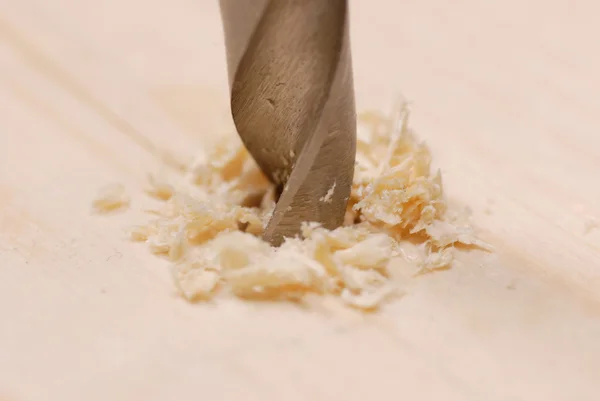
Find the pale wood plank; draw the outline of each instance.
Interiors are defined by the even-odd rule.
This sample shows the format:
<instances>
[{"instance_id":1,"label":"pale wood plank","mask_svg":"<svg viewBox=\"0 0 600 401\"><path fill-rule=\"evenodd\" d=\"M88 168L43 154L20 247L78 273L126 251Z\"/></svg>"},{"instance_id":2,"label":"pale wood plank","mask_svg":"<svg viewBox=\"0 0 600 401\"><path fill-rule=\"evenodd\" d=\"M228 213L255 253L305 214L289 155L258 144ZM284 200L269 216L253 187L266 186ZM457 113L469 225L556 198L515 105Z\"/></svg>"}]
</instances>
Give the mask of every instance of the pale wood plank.
<instances>
[{"instance_id":1,"label":"pale wood plank","mask_svg":"<svg viewBox=\"0 0 600 401\"><path fill-rule=\"evenodd\" d=\"M450 4L437 0L352 2L357 92L360 106L379 105L401 90L415 104L413 125L432 147L453 201L472 208L475 222L499 250L494 254L470 253L453 270L407 281L405 297L377 317L364 318L328 305L313 313L286 306L247 305L227 300L215 307L189 306L174 295L164 263L122 239L122 228L141 217L136 211L106 219L90 215L89 202L100 184L122 181L132 190L137 211L145 173L156 165L156 148L185 155L228 128L225 76L217 2L179 0L171 4L155 1L100 2L65 0L59 3L5 0L0 11L0 317L0 388L24 400L156 400L312 399L585 400L595 400L600 390L600 307L600 230L585 232L589 217L600 217L599 151L600 53L593 51L600 29L594 19L600 6L594 1L509 1L493 4L464 0Z\"/></svg>"}]
</instances>

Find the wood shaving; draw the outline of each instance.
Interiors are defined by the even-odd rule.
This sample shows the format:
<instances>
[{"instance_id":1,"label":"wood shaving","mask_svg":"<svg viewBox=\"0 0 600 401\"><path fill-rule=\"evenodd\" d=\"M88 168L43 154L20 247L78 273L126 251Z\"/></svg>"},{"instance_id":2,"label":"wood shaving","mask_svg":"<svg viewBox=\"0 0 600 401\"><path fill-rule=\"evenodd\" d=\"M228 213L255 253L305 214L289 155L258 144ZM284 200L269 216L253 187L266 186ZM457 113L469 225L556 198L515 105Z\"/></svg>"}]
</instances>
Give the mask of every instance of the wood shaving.
<instances>
[{"instance_id":1,"label":"wood shaving","mask_svg":"<svg viewBox=\"0 0 600 401\"><path fill-rule=\"evenodd\" d=\"M149 195L158 199L166 201L170 199L175 193L174 187L170 184L164 181L159 179L153 175L149 175L149 187L146 191Z\"/></svg>"},{"instance_id":2,"label":"wood shaving","mask_svg":"<svg viewBox=\"0 0 600 401\"><path fill-rule=\"evenodd\" d=\"M176 286L183 297L190 301L211 299L223 289L239 297L254 299L300 299L308 293L328 294L337 297L350 306L364 310L375 310L386 300L398 293L396 283L390 278L393 258L405 253L401 247L404 241L421 243L421 255L410 259L419 272L447 268L452 264L455 248L461 245L492 249L478 238L468 224L461 222L449 211L443 195L442 177L439 171L431 172L431 154L426 145L418 140L408 126L409 109L403 103L391 118L374 112L365 113L359 116L357 155L354 181L344 226L331 231L312 223L302 224L302 238L289 238L278 248L273 248L259 238L274 209L274 188L260 171L235 133L218 143L210 152L201 155L185 173L184 185L176 187L164 181L151 179L148 193L163 202L162 207L152 212L156 218L131 230L131 239L148 243L151 252L165 256L172 261L171 269ZM335 189L335 184L321 200L327 202ZM117 202L116 198L108 198L107 205Z\"/></svg>"},{"instance_id":3,"label":"wood shaving","mask_svg":"<svg viewBox=\"0 0 600 401\"><path fill-rule=\"evenodd\" d=\"M100 213L106 213L129 207L130 199L125 190L124 186L121 184L110 184L100 189L95 200L93 201L92 205L95 210Z\"/></svg>"},{"instance_id":4,"label":"wood shaving","mask_svg":"<svg viewBox=\"0 0 600 401\"><path fill-rule=\"evenodd\" d=\"M320 202L321 201L325 203L331 203L334 193L337 182L334 182L334 184L332 186L324 196L320 198Z\"/></svg>"}]
</instances>

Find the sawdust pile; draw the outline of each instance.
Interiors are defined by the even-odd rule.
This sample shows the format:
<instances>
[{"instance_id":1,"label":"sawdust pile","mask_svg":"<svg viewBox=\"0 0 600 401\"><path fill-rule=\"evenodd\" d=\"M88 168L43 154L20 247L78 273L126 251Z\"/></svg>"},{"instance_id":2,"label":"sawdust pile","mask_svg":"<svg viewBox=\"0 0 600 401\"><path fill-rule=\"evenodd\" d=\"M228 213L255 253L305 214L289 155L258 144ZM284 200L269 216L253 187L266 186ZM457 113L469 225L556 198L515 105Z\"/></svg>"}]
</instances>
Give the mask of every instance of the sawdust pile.
<instances>
[{"instance_id":1,"label":"sawdust pile","mask_svg":"<svg viewBox=\"0 0 600 401\"><path fill-rule=\"evenodd\" d=\"M440 172L431 173L431 154L425 144L420 142L408 127L409 111L404 103L390 118L376 113L364 113L359 118L356 173L344 227L329 231L312 223L303 224L302 238L288 239L280 248L273 248L259 238L274 208L273 188L259 170L235 134L225 139L188 169L178 183L151 178L148 194L162 201L162 207L151 212L155 217L149 223L131 229L131 240L148 243L151 252L167 256L171 262L174 281L181 294L190 301L209 300L219 293L230 292L242 298L261 299L299 299L308 293L328 294L338 297L346 304L365 310L375 309L396 292L396 286L390 276L391 261L403 254L401 246L407 239L420 244L421 254L414 262L418 270L433 270L448 267L452 262L456 244L486 248L486 244L478 240L469 226L461 223L447 210Z\"/></svg>"}]
</instances>

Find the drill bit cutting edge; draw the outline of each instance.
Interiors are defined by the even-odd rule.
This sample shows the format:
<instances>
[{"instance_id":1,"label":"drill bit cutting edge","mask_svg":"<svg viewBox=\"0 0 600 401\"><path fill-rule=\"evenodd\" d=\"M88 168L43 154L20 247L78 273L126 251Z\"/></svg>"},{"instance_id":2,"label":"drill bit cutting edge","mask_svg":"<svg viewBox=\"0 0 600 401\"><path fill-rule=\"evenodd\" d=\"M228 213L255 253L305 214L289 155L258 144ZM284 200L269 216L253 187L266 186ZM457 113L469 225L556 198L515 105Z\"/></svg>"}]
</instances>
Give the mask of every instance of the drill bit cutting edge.
<instances>
[{"instance_id":1,"label":"drill bit cutting edge","mask_svg":"<svg viewBox=\"0 0 600 401\"><path fill-rule=\"evenodd\" d=\"M220 0L228 65L232 116L238 133L247 149L263 172L277 187L279 196L274 212L265 230L264 239L275 245L281 244L285 238L299 234L302 222L318 222L325 228L334 229L343 223L352 183L356 151L356 118L349 34L347 0Z\"/></svg>"}]
</instances>

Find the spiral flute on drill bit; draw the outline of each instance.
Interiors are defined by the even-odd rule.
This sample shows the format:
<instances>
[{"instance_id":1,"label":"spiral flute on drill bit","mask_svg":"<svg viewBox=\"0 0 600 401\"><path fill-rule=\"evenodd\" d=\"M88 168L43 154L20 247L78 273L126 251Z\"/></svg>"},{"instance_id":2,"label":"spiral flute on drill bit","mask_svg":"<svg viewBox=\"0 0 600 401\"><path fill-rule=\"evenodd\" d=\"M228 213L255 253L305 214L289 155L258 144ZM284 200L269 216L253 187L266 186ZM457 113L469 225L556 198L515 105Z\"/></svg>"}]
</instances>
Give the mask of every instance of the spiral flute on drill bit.
<instances>
[{"instance_id":1,"label":"spiral flute on drill bit","mask_svg":"<svg viewBox=\"0 0 600 401\"><path fill-rule=\"evenodd\" d=\"M264 233L264 239L278 246L284 238L299 234L302 222L316 222L331 230L342 224L351 190L356 152L356 119L349 36L347 0L269 0L241 2L234 0L220 0L223 21L231 97L231 112L237 131L246 147L262 171L278 188L278 202Z\"/></svg>"},{"instance_id":2,"label":"spiral flute on drill bit","mask_svg":"<svg viewBox=\"0 0 600 401\"><path fill-rule=\"evenodd\" d=\"M476 237L469 224L447 209L440 172L431 172L431 153L408 126L409 109L404 101L388 116L375 112L363 112L356 121L348 43L347 4L341 0L222 1L231 94L231 109L238 134L224 135L214 146L203 149L195 162L180 171L180 177L152 177L146 193L162 203L148 210L151 220L130 230L130 239L147 243L151 252L168 257L177 291L188 301L206 301L228 292L242 299L303 300L309 293L336 296L348 305L366 311L375 309L402 291L391 273L400 263L409 262L420 272L450 267L456 244L489 250L489 246ZM127 199L122 191L103 191L94 203L95 208L109 209Z\"/></svg>"}]
</instances>

